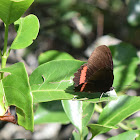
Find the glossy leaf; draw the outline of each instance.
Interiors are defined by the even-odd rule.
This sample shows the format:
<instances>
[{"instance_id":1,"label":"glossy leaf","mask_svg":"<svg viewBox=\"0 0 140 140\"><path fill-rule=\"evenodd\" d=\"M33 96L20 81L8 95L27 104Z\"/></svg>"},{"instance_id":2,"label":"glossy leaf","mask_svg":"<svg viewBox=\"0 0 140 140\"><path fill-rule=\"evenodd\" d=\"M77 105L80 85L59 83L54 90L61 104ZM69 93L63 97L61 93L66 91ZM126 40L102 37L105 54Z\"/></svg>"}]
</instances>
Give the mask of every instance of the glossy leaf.
<instances>
[{"instance_id":1,"label":"glossy leaf","mask_svg":"<svg viewBox=\"0 0 140 140\"><path fill-rule=\"evenodd\" d=\"M99 120L96 128L96 126L96 124L92 124L88 126L93 130L91 130L93 135L94 136L99 134L104 133L108 131L114 127L120 122L131 115L139 110L140 110L140 106L139 105L140 99L139 97L131 96L119 96L117 100L112 101L107 104L109 105L106 105L99 117ZM99 126L99 129L96 129L98 128ZM102 127L103 125L103 129Z\"/></svg>"},{"instance_id":2,"label":"glossy leaf","mask_svg":"<svg viewBox=\"0 0 140 140\"><path fill-rule=\"evenodd\" d=\"M63 99L62 104L64 109L67 115L71 121L74 126L78 129L80 134L83 135L83 131L90 120L92 115L94 111L94 104L86 102L80 101L64 100Z\"/></svg>"},{"instance_id":3,"label":"glossy leaf","mask_svg":"<svg viewBox=\"0 0 140 140\"><path fill-rule=\"evenodd\" d=\"M132 96L119 96L118 99L110 102L105 107L100 115L99 120L99 124L105 125L114 126L132 114L138 111L139 109L140 111L140 107L139 105L140 101L140 97Z\"/></svg>"},{"instance_id":4,"label":"glossy leaf","mask_svg":"<svg viewBox=\"0 0 140 140\"><path fill-rule=\"evenodd\" d=\"M114 94L112 97L108 98L111 95L105 94L103 95L101 99L100 100L101 93L84 93L77 92L77 94L74 90L74 85L73 80L74 74L81 65L85 63L80 61L74 60L56 60L40 65L30 76L30 82L32 93L33 93L34 103L44 102L48 101L57 100L62 100L66 99L68 100L72 99L77 100L77 99L82 100L84 100L92 102L97 102L106 101L114 99Z\"/></svg>"},{"instance_id":5,"label":"glossy leaf","mask_svg":"<svg viewBox=\"0 0 140 140\"><path fill-rule=\"evenodd\" d=\"M112 52L114 67L114 80L113 87L115 87L116 92L118 92L125 89L129 86L131 87L131 84L135 81L137 76L136 73L137 67L140 62L140 61L137 55L136 49L132 46L126 43L121 43L119 44L114 46L110 46L111 52Z\"/></svg>"},{"instance_id":6,"label":"glossy leaf","mask_svg":"<svg viewBox=\"0 0 140 140\"><path fill-rule=\"evenodd\" d=\"M3 21L6 25L7 23L7 25L12 23L19 19L23 14L29 7L33 2L35 0L0 0L0 17Z\"/></svg>"},{"instance_id":7,"label":"glossy leaf","mask_svg":"<svg viewBox=\"0 0 140 140\"><path fill-rule=\"evenodd\" d=\"M90 127L90 130L92 134L92 138L97 135L99 135L99 134L108 132L110 129L117 129L117 127L109 126L102 125L98 124L89 124L88 127Z\"/></svg>"},{"instance_id":8,"label":"glossy leaf","mask_svg":"<svg viewBox=\"0 0 140 140\"><path fill-rule=\"evenodd\" d=\"M80 140L81 138L79 133L77 132L79 131L74 130L72 134L72 136L71 140ZM86 126L85 129L83 131L83 137L82 135L83 140L87 140L88 130Z\"/></svg>"},{"instance_id":9,"label":"glossy leaf","mask_svg":"<svg viewBox=\"0 0 140 140\"><path fill-rule=\"evenodd\" d=\"M138 135L136 132L137 131L127 131L129 132L125 132L113 137L112 137L107 140L135 140Z\"/></svg>"},{"instance_id":10,"label":"glossy leaf","mask_svg":"<svg viewBox=\"0 0 140 140\"><path fill-rule=\"evenodd\" d=\"M39 30L39 23L38 18L34 15L29 15L23 18L21 18L15 22L15 26L19 26L17 31L17 35L13 42L11 46L11 49L20 49L25 48L32 44L33 42L33 40L35 40L38 34Z\"/></svg>"},{"instance_id":11,"label":"glossy leaf","mask_svg":"<svg viewBox=\"0 0 140 140\"><path fill-rule=\"evenodd\" d=\"M133 59L130 63L130 64L126 66L127 65L121 65L115 68L114 69L114 82L113 87L115 88L116 92L122 91L122 90L126 89L131 88L131 86L136 79L137 78L136 71L138 64L138 63L137 59Z\"/></svg>"},{"instance_id":12,"label":"glossy leaf","mask_svg":"<svg viewBox=\"0 0 140 140\"><path fill-rule=\"evenodd\" d=\"M52 101L50 102L44 103L40 103L39 102L38 107L35 113L35 117L34 118L35 124L46 123L55 122L64 124L70 122L67 116L64 111L64 110L60 101ZM54 50L49 50L51 51L47 51L41 54L40 55L38 59L40 65L41 64L42 64L52 60L70 59L75 59L72 56L67 53Z\"/></svg>"},{"instance_id":13,"label":"glossy leaf","mask_svg":"<svg viewBox=\"0 0 140 140\"><path fill-rule=\"evenodd\" d=\"M65 52L61 52L56 50L52 50L45 52L41 54L40 55L38 58L39 65L40 64L42 64L52 60L56 60L69 59L74 59L72 56Z\"/></svg>"},{"instance_id":14,"label":"glossy leaf","mask_svg":"<svg viewBox=\"0 0 140 140\"><path fill-rule=\"evenodd\" d=\"M68 118L63 109L62 105L60 101L53 101L51 102L41 103L38 105L37 106L37 110L35 111L34 118L34 123L37 124L50 123L54 123L54 122L58 123L65 124L70 122Z\"/></svg>"},{"instance_id":15,"label":"glossy leaf","mask_svg":"<svg viewBox=\"0 0 140 140\"><path fill-rule=\"evenodd\" d=\"M137 52L134 46L131 45L127 43L121 42L123 43L121 43L117 45L112 46L108 47L112 50L111 51L113 57L113 61L114 67L116 67L120 65L126 65L130 63L131 63L132 60L136 58L138 59Z\"/></svg>"},{"instance_id":16,"label":"glossy leaf","mask_svg":"<svg viewBox=\"0 0 140 140\"><path fill-rule=\"evenodd\" d=\"M18 124L24 127L25 129L33 131L33 108L32 106L33 102L32 98L32 94L30 90L30 87L27 73L25 69L25 67L23 63L17 63L11 66L0 70L0 72L5 72L9 74L8 76L3 79L1 83L2 83L3 87L4 95L3 99L7 104L7 106L13 105L17 107L16 112L17 110L18 120Z\"/></svg>"}]
</instances>

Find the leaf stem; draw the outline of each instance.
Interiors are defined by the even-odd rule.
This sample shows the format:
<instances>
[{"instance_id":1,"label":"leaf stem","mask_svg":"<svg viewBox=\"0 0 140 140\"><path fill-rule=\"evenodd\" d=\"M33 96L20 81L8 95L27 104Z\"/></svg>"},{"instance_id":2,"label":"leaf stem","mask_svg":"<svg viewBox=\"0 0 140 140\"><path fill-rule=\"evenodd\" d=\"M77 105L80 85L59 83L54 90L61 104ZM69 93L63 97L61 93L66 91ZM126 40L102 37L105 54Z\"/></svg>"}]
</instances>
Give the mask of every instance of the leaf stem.
<instances>
[{"instance_id":1,"label":"leaf stem","mask_svg":"<svg viewBox=\"0 0 140 140\"><path fill-rule=\"evenodd\" d=\"M81 132L80 136L80 140L83 140L83 136Z\"/></svg>"},{"instance_id":2,"label":"leaf stem","mask_svg":"<svg viewBox=\"0 0 140 140\"><path fill-rule=\"evenodd\" d=\"M5 68L7 59L7 47L8 37L8 33L9 25L5 24L5 32L4 43L3 54L1 56L1 68ZM4 73L1 73L1 79L5 78L4 77Z\"/></svg>"},{"instance_id":3,"label":"leaf stem","mask_svg":"<svg viewBox=\"0 0 140 140\"><path fill-rule=\"evenodd\" d=\"M101 108L103 107L98 106L100 105L95 104L95 111L99 112L100 113L101 113L103 109Z\"/></svg>"},{"instance_id":4,"label":"leaf stem","mask_svg":"<svg viewBox=\"0 0 140 140\"><path fill-rule=\"evenodd\" d=\"M120 122L119 124L118 122L118 126L125 130L132 130L132 129Z\"/></svg>"}]
</instances>

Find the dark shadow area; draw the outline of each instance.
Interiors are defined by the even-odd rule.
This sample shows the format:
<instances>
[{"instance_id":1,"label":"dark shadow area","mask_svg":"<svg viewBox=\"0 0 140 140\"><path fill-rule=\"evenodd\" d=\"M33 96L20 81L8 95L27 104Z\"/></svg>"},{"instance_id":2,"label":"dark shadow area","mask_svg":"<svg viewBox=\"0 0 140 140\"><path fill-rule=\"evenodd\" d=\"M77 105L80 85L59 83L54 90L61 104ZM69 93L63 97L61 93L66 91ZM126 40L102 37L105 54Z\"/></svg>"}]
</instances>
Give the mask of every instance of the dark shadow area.
<instances>
[{"instance_id":1,"label":"dark shadow area","mask_svg":"<svg viewBox=\"0 0 140 140\"><path fill-rule=\"evenodd\" d=\"M103 93L98 92L94 93L82 92L75 92L74 89L74 85L70 86L64 91L73 95L74 95L73 101L74 100L84 100L82 101L87 100L87 101L91 99L92 99L91 102L93 99L93 103L95 98L95 102L107 101L109 98L107 97L110 97L106 94L103 94L101 98L101 94Z\"/></svg>"},{"instance_id":2,"label":"dark shadow area","mask_svg":"<svg viewBox=\"0 0 140 140\"><path fill-rule=\"evenodd\" d=\"M61 101L52 101L48 102L45 102L38 104L43 108L53 112L60 112L64 111L62 106Z\"/></svg>"},{"instance_id":3,"label":"dark shadow area","mask_svg":"<svg viewBox=\"0 0 140 140\"><path fill-rule=\"evenodd\" d=\"M64 52L60 52L55 50L52 50L56 52L51 52L51 54L50 55L46 55L45 57L45 54L43 54L44 56L41 62L40 65L47 62L54 60L57 60L57 58L62 56L65 55ZM63 59L64 59L64 58L63 57ZM60 59L59 58L59 60L60 60Z\"/></svg>"}]
</instances>

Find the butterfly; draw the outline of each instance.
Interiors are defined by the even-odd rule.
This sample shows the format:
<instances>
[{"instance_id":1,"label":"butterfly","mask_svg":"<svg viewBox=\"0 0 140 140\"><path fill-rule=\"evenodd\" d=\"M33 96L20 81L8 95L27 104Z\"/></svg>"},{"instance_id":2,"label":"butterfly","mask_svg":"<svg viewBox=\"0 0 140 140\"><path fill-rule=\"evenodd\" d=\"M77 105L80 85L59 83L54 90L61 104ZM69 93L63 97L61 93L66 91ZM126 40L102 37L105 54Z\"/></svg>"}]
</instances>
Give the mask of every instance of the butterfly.
<instances>
[{"instance_id":1,"label":"butterfly","mask_svg":"<svg viewBox=\"0 0 140 140\"><path fill-rule=\"evenodd\" d=\"M113 90L112 84L113 84L114 77L113 72L113 64L112 55L110 50L107 46L103 45L98 47L92 52L92 53L88 60L88 62L81 66L78 70L74 75L73 82L74 80L75 91L78 92L87 92L92 93L99 92L104 93L108 91Z\"/></svg>"}]
</instances>

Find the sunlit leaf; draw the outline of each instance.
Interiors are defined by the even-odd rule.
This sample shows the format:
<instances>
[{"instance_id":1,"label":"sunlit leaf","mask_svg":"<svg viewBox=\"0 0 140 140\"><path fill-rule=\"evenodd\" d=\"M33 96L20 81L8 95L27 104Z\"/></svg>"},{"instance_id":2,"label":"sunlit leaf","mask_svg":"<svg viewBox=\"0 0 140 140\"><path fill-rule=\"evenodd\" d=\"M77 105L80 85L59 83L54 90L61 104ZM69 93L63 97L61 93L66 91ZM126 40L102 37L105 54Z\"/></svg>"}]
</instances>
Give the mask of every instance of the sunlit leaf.
<instances>
[{"instance_id":1,"label":"sunlit leaf","mask_svg":"<svg viewBox=\"0 0 140 140\"><path fill-rule=\"evenodd\" d=\"M132 45L125 43L121 43L119 44L114 46L110 46L111 52L112 52L114 67L114 80L113 87L115 87L116 92L123 90L129 87L130 86L131 88L131 84L135 81L137 76L136 72L138 65L140 62L139 58L138 58L136 50Z\"/></svg>"},{"instance_id":2,"label":"sunlit leaf","mask_svg":"<svg viewBox=\"0 0 140 140\"><path fill-rule=\"evenodd\" d=\"M110 129L117 129L117 127L108 126L97 124L89 124L88 127L90 127L90 130L92 134L92 138L93 137L100 134L108 132Z\"/></svg>"},{"instance_id":3,"label":"sunlit leaf","mask_svg":"<svg viewBox=\"0 0 140 140\"><path fill-rule=\"evenodd\" d=\"M25 48L32 44L33 42L33 40L35 40L38 34L39 30L39 23L38 18L34 15L29 15L23 18L21 18L15 22L15 26L19 26L17 31L17 35L12 44L10 48L11 49L20 49Z\"/></svg>"},{"instance_id":4,"label":"sunlit leaf","mask_svg":"<svg viewBox=\"0 0 140 140\"><path fill-rule=\"evenodd\" d=\"M140 111L139 101L140 103L140 97L132 96L119 96L117 100L112 101L108 103L103 110L103 111L100 115L99 120L99 124L111 126L114 126L132 114L138 111L139 109Z\"/></svg>"},{"instance_id":5,"label":"sunlit leaf","mask_svg":"<svg viewBox=\"0 0 140 140\"><path fill-rule=\"evenodd\" d=\"M92 124L88 126L91 128L92 136L94 137L96 135L103 133L105 133L113 128L115 128L117 124L131 115L136 112L140 110L140 106L139 105L140 99L139 97L131 96L119 96L117 100L112 101L107 104L100 115L99 118L98 124Z\"/></svg>"},{"instance_id":6,"label":"sunlit leaf","mask_svg":"<svg viewBox=\"0 0 140 140\"><path fill-rule=\"evenodd\" d=\"M71 121L74 126L78 129L80 134L83 135L84 132L83 131L90 120L91 117L94 111L94 104L86 102L80 101L64 100L62 101L63 107L67 115Z\"/></svg>"},{"instance_id":7,"label":"sunlit leaf","mask_svg":"<svg viewBox=\"0 0 140 140\"><path fill-rule=\"evenodd\" d=\"M107 140L135 140L138 135L136 132L137 131L128 131L123 133L122 133L116 136L110 138Z\"/></svg>"},{"instance_id":8,"label":"sunlit leaf","mask_svg":"<svg viewBox=\"0 0 140 140\"><path fill-rule=\"evenodd\" d=\"M0 72L4 72L9 73L9 75L3 79L1 84L3 85L3 89L4 93L3 102L7 101L6 102L8 106L13 105L17 107L16 112L17 110L18 120L18 124L22 126L26 129L33 131L33 123L34 125L33 118L33 108L32 106L33 102L32 98L32 94L30 90L30 87L27 73L25 67L23 63L17 63L11 66L0 70Z\"/></svg>"},{"instance_id":9,"label":"sunlit leaf","mask_svg":"<svg viewBox=\"0 0 140 140\"><path fill-rule=\"evenodd\" d=\"M71 140L80 140L81 139L80 134L78 131L74 130L72 134L72 136ZM82 138L85 140L87 139L86 136L87 138L88 132L88 128L86 126L84 130L83 129L83 134Z\"/></svg>"},{"instance_id":10,"label":"sunlit leaf","mask_svg":"<svg viewBox=\"0 0 140 140\"><path fill-rule=\"evenodd\" d=\"M10 24L14 22L20 18L23 14L29 7L33 2L35 0L0 0L0 17L3 21L5 24Z\"/></svg>"}]
</instances>

